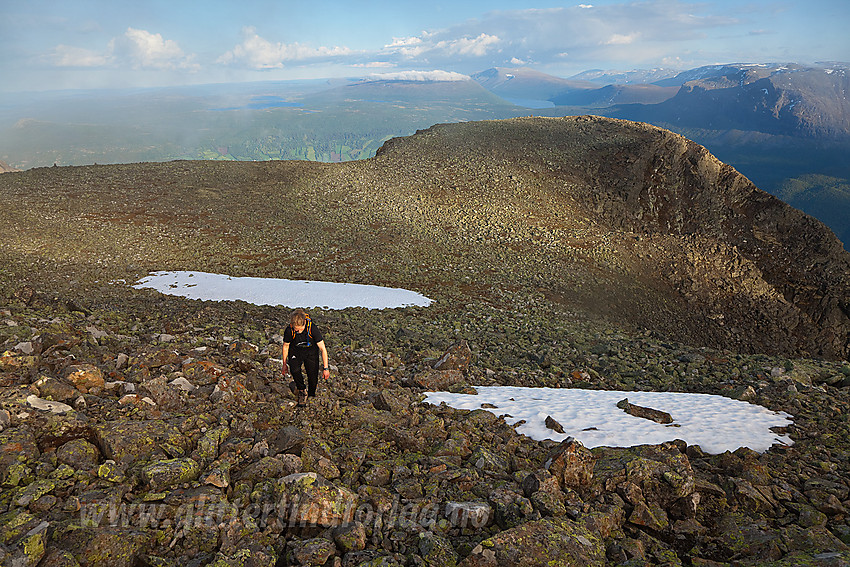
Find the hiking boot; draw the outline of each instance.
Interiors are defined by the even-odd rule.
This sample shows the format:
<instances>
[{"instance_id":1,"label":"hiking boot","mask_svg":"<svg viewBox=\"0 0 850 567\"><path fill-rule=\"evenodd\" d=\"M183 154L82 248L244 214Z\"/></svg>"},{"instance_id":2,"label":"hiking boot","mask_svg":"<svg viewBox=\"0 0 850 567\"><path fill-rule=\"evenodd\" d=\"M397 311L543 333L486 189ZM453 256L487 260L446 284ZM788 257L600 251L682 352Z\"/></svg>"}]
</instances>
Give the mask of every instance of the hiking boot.
<instances>
[{"instance_id":1,"label":"hiking boot","mask_svg":"<svg viewBox=\"0 0 850 567\"><path fill-rule=\"evenodd\" d=\"M299 390L298 393L297 406L302 407L306 406L307 395L306 391L302 390Z\"/></svg>"}]
</instances>

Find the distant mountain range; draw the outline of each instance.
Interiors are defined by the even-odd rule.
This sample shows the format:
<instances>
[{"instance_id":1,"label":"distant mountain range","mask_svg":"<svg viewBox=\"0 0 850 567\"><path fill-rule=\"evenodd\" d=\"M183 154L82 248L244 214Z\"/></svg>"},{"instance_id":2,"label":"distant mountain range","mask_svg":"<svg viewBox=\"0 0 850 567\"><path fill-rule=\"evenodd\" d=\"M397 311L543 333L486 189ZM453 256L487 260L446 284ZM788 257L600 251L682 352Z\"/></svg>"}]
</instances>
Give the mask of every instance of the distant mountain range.
<instances>
[{"instance_id":1,"label":"distant mountain range","mask_svg":"<svg viewBox=\"0 0 850 567\"><path fill-rule=\"evenodd\" d=\"M595 89L599 86L587 80L571 80L557 77L523 67L525 68L492 68L470 76L475 81L488 90L508 100L535 100L552 102L554 98L567 93L590 91Z\"/></svg>"},{"instance_id":2,"label":"distant mountain range","mask_svg":"<svg viewBox=\"0 0 850 567\"><path fill-rule=\"evenodd\" d=\"M411 73L325 81L294 81L106 91L31 93L24 96L0 95L0 158L17 170L46 165L76 165L183 159L240 160L296 159L314 161L346 161L372 157L384 141L441 123L507 118L530 115L555 116L592 114L649 123L674 131L707 147L716 157L733 166L759 186L825 221L846 244L850 241L850 117L848 63L732 64L707 66L680 72L664 69L613 71L591 70L565 79L528 68L491 68L475 74L469 80L452 73Z\"/></svg>"},{"instance_id":3,"label":"distant mountain range","mask_svg":"<svg viewBox=\"0 0 850 567\"><path fill-rule=\"evenodd\" d=\"M797 65L768 66L764 65L708 67L681 74L676 80L684 79L675 96L657 105L643 109L621 109L618 113L631 118L644 118L648 121L664 121L675 124L699 128L749 130L772 134L831 140L850 140L850 102L846 99L850 88L850 77L847 64L835 64L828 67L805 67ZM669 86L671 79L661 83Z\"/></svg>"},{"instance_id":4,"label":"distant mountain range","mask_svg":"<svg viewBox=\"0 0 850 567\"><path fill-rule=\"evenodd\" d=\"M516 69L494 68L471 76L477 82L501 97L545 100L557 106L616 107L605 114L649 122L662 122L696 128L750 130L766 133L823 139L850 139L850 103L847 99L850 83L848 63L832 63L819 66L805 66L796 64L720 65L702 67L670 76L669 71L618 73L586 72L569 79L562 79L525 68ZM644 106L619 107L628 104L640 104ZM599 86L607 78L611 83Z\"/></svg>"}]
</instances>

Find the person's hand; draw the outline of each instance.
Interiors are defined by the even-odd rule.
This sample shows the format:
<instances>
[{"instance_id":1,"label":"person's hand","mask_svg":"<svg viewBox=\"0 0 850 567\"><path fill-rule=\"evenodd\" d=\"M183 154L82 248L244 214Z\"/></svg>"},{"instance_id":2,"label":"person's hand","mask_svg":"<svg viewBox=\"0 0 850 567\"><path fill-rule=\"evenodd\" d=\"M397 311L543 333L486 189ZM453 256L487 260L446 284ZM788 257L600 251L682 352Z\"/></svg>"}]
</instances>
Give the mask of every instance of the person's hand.
<instances>
[{"instance_id":1,"label":"person's hand","mask_svg":"<svg viewBox=\"0 0 850 567\"><path fill-rule=\"evenodd\" d=\"M329 379L329 370L328 368L324 368L323 371L323 378L327 379L328 377Z\"/></svg>"},{"instance_id":2,"label":"person's hand","mask_svg":"<svg viewBox=\"0 0 850 567\"><path fill-rule=\"evenodd\" d=\"M284 376L288 374L289 372L288 364L287 363L285 359L284 358L282 365L282 373Z\"/></svg>"}]
</instances>

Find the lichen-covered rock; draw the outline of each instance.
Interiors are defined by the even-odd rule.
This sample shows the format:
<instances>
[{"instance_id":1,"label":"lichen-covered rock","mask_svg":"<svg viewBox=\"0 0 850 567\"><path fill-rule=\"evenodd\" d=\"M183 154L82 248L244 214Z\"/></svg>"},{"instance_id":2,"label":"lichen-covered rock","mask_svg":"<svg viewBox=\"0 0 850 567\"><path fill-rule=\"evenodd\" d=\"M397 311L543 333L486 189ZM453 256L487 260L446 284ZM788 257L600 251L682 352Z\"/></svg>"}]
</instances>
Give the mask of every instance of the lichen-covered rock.
<instances>
[{"instance_id":1,"label":"lichen-covered rock","mask_svg":"<svg viewBox=\"0 0 850 567\"><path fill-rule=\"evenodd\" d=\"M429 531L419 533L419 538L418 547L420 555L428 567L456 567L459 558L457 553L452 546L449 540L442 536Z\"/></svg>"},{"instance_id":2,"label":"lichen-covered rock","mask_svg":"<svg viewBox=\"0 0 850 567\"><path fill-rule=\"evenodd\" d=\"M593 454L580 443L569 436L550 452L544 466L558 481L562 487L577 490L589 485L593 477L595 460Z\"/></svg>"},{"instance_id":3,"label":"lichen-covered rock","mask_svg":"<svg viewBox=\"0 0 850 567\"><path fill-rule=\"evenodd\" d=\"M244 406L256 400L256 394L248 389L246 376L237 375L235 376L223 376L219 378L214 390L210 395L210 401L217 404L231 404Z\"/></svg>"},{"instance_id":4,"label":"lichen-covered rock","mask_svg":"<svg viewBox=\"0 0 850 567\"><path fill-rule=\"evenodd\" d=\"M220 426L207 430L204 434L198 441L196 449L193 454L197 459L208 460L215 460L219 454L219 447L227 438L230 434L230 428L226 426Z\"/></svg>"},{"instance_id":5,"label":"lichen-covered rock","mask_svg":"<svg viewBox=\"0 0 850 567\"><path fill-rule=\"evenodd\" d=\"M98 367L90 364L83 364L70 366L65 369L65 379L77 389L84 394L95 388L100 389L104 388L105 382L102 372Z\"/></svg>"},{"instance_id":6,"label":"lichen-covered rock","mask_svg":"<svg viewBox=\"0 0 850 567\"><path fill-rule=\"evenodd\" d=\"M494 518L497 524L503 529L509 529L517 526L525 521L533 513L533 509L531 501L518 492L505 488L498 488L491 492L488 499L494 510Z\"/></svg>"},{"instance_id":7,"label":"lichen-covered rock","mask_svg":"<svg viewBox=\"0 0 850 567\"><path fill-rule=\"evenodd\" d=\"M385 486L390 483L391 474L388 468L381 464L376 464L361 474L364 484L378 487L381 486Z\"/></svg>"},{"instance_id":8,"label":"lichen-covered rock","mask_svg":"<svg viewBox=\"0 0 850 567\"><path fill-rule=\"evenodd\" d=\"M93 427L98 445L105 457L120 463L131 462L150 455L160 450L164 443L180 447L185 445L185 438L177 427L162 420L149 420L143 421L125 420L96 423Z\"/></svg>"},{"instance_id":9,"label":"lichen-covered rock","mask_svg":"<svg viewBox=\"0 0 850 567\"><path fill-rule=\"evenodd\" d=\"M19 354L9 351L5 351L0 356L0 371L7 372L15 372L28 371L36 366L38 360L37 356Z\"/></svg>"},{"instance_id":10,"label":"lichen-covered rock","mask_svg":"<svg viewBox=\"0 0 850 567\"><path fill-rule=\"evenodd\" d=\"M97 468L97 473L98 477L108 481L116 483L123 482L126 478L124 469L112 460L107 460Z\"/></svg>"},{"instance_id":11,"label":"lichen-covered rock","mask_svg":"<svg viewBox=\"0 0 850 567\"><path fill-rule=\"evenodd\" d=\"M493 519L493 511L491 506L485 502L454 502L450 501L446 503L445 511L445 515L454 526L458 526L462 528L481 528L487 525Z\"/></svg>"},{"instance_id":12,"label":"lichen-covered rock","mask_svg":"<svg viewBox=\"0 0 850 567\"><path fill-rule=\"evenodd\" d=\"M461 340L451 346L433 366L434 369L439 371L452 370L458 371L464 375L467 371L473 356L472 352L466 340Z\"/></svg>"},{"instance_id":13,"label":"lichen-covered rock","mask_svg":"<svg viewBox=\"0 0 850 567\"><path fill-rule=\"evenodd\" d=\"M414 376L413 381L414 385L429 391L442 391L447 390L452 386L461 382L464 380L463 374L460 370L451 369L445 370L427 369Z\"/></svg>"},{"instance_id":14,"label":"lichen-covered rock","mask_svg":"<svg viewBox=\"0 0 850 567\"><path fill-rule=\"evenodd\" d=\"M3 562L3 565L9 565L15 567L35 567L39 565L46 552L47 539L46 532L47 523L44 523L42 529L36 528L33 533L29 533L22 537L10 551L8 555Z\"/></svg>"},{"instance_id":15,"label":"lichen-covered rock","mask_svg":"<svg viewBox=\"0 0 850 567\"><path fill-rule=\"evenodd\" d=\"M159 407L166 410L178 410L184 406L183 394L180 388L169 384L168 379L163 374L141 382L140 388L144 391L148 392L155 403Z\"/></svg>"},{"instance_id":16,"label":"lichen-covered rock","mask_svg":"<svg viewBox=\"0 0 850 567\"><path fill-rule=\"evenodd\" d=\"M19 509L14 509L0 515L0 543L7 545L11 544L17 541L31 530L39 526L40 520L25 510Z\"/></svg>"},{"instance_id":17,"label":"lichen-covered rock","mask_svg":"<svg viewBox=\"0 0 850 567\"><path fill-rule=\"evenodd\" d=\"M224 376L227 372L226 368L214 362L206 360L198 360L186 364L182 366L182 371L185 377L191 381L194 386L204 386L217 384L220 377Z\"/></svg>"},{"instance_id":18,"label":"lichen-covered rock","mask_svg":"<svg viewBox=\"0 0 850 567\"><path fill-rule=\"evenodd\" d=\"M478 447L469 458L468 462L477 469L488 472L500 474L506 474L509 469L509 463L505 458L484 447Z\"/></svg>"},{"instance_id":19,"label":"lichen-covered rock","mask_svg":"<svg viewBox=\"0 0 850 567\"><path fill-rule=\"evenodd\" d=\"M98 465L101 458L100 449L83 439L74 439L64 444L56 449L56 456L58 461L69 465L76 469L91 469Z\"/></svg>"},{"instance_id":20,"label":"lichen-covered rock","mask_svg":"<svg viewBox=\"0 0 850 567\"><path fill-rule=\"evenodd\" d=\"M239 473L238 480L246 480L252 482L257 482L263 480L272 480L281 478L301 471L295 459L299 459L293 455L282 455L278 457L264 457L248 466ZM294 457L294 459L283 458L285 457Z\"/></svg>"},{"instance_id":21,"label":"lichen-covered rock","mask_svg":"<svg viewBox=\"0 0 850 567\"><path fill-rule=\"evenodd\" d=\"M52 400L64 402L69 400L73 400L79 397L81 393L78 389L63 381L52 377L45 377L36 383L40 393L41 397L53 399Z\"/></svg>"},{"instance_id":22,"label":"lichen-covered rock","mask_svg":"<svg viewBox=\"0 0 850 567\"><path fill-rule=\"evenodd\" d=\"M18 427L13 427L0 432L0 485L8 487L18 485L23 478L26 467L25 463L29 460L39 456L40 452L34 435L28 428Z\"/></svg>"},{"instance_id":23,"label":"lichen-covered rock","mask_svg":"<svg viewBox=\"0 0 850 567\"><path fill-rule=\"evenodd\" d=\"M572 567L576 565L601 567L606 565L605 547L602 539L587 529L566 519L545 518L541 520L528 522L517 527L499 533L481 542L458 566L463 567L532 567L543 565L554 567Z\"/></svg>"},{"instance_id":24,"label":"lichen-covered rock","mask_svg":"<svg viewBox=\"0 0 850 567\"><path fill-rule=\"evenodd\" d=\"M222 461L211 465L208 470L201 475L200 480L203 484L210 485L220 488L227 488L230 484L231 480L230 471L230 462Z\"/></svg>"},{"instance_id":25,"label":"lichen-covered rock","mask_svg":"<svg viewBox=\"0 0 850 567\"><path fill-rule=\"evenodd\" d=\"M333 542L323 538L314 538L306 540L293 540L288 543L288 554L292 564L303 566L315 567L324 565L331 556L336 552L336 548Z\"/></svg>"},{"instance_id":26,"label":"lichen-covered rock","mask_svg":"<svg viewBox=\"0 0 850 567\"><path fill-rule=\"evenodd\" d=\"M87 528L70 528L54 535L60 548L71 550L81 567L134 567L151 540L152 534L137 529L121 527L104 526Z\"/></svg>"},{"instance_id":27,"label":"lichen-covered rock","mask_svg":"<svg viewBox=\"0 0 850 567\"><path fill-rule=\"evenodd\" d=\"M189 458L178 458L166 460L158 461L143 468L141 472L142 477L150 486L154 490L159 490L173 485L196 480L201 472L201 468L196 460Z\"/></svg>"},{"instance_id":28,"label":"lichen-covered rock","mask_svg":"<svg viewBox=\"0 0 850 567\"><path fill-rule=\"evenodd\" d=\"M295 426L285 426L273 432L266 438L269 446L270 454L275 455L279 453L288 453L300 455L301 451L306 440L306 436L302 430Z\"/></svg>"},{"instance_id":29,"label":"lichen-covered rock","mask_svg":"<svg viewBox=\"0 0 850 567\"><path fill-rule=\"evenodd\" d=\"M81 567L70 551L59 549L51 549L40 563L40 567Z\"/></svg>"},{"instance_id":30,"label":"lichen-covered rock","mask_svg":"<svg viewBox=\"0 0 850 567\"><path fill-rule=\"evenodd\" d=\"M315 525L332 527L351 522L357 507L357 495L347 489L335 486L315 473L297 473L279 479L276 484L276 493L281 498L280 503L281 515L292 525Z\"/></svg>"},{"instance_id":31,"label":"lichen-covered rock","mask_svg":"<svg viewBox=\"0 0 850 567\"><path fill-rule=\"evenodd\" d=\"M29 484L20 492L15 495L13 502L16 506L24 507L29 506L34 502L55 490L57 485L56 481L48 479L39 479Z\"/></svg>"},{"instance_id":32,"label":"lichen-covered rock","mask_svg":"<svg viewBox=\"0 0 850 567\"><path fill-rule=\"evenodd\" d=\"M665 511L680 510L682 514L686 514L689 506L676 506L679 501L690 497L696 490L695 476L688 459L673 442L660 445L644 445L628 448L598 448L593 450L596 460L593 483L597 490L618 491L633 505L642 500L648 504L656 503Z\"/></svg>"},{"instance_id":33,"label":"lichen-covered rock","mask_svg":"<svg viewBox=\"0 0 850 567\"><path fill-rule=\"evenodd\" d=\"M344 553L348 553L365 549L367 540L366 528L362 522L353 522L352 523L340 526L334 529L333 534L334 540L338 548Z\"/></svg>"}]
</instances>

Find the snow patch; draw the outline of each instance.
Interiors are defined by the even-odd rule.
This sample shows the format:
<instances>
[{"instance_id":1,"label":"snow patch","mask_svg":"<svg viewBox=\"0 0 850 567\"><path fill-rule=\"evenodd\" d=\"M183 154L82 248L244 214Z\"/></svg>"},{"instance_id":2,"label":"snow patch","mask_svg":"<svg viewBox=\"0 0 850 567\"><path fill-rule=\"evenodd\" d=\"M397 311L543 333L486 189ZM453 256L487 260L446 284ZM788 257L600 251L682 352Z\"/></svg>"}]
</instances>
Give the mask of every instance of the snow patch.
<instances>
[{"instance_id":1,"label":"snow patch","mask_svg":"<svg viewBox=\"0 0 850 567\"><path fill-rule=\"evenodd\" d=\"M689 393L610 391L495 386L476 387L477 395L430 392L424 402L436 405L443 403L458 409L486 409L498 416L505 416L505 421L511 425L522 423L515 430L536 440L551 439L560 442L570 435L589 448L600 446L625 447L643 444L658 444L676 439L683 439L690 445L699 445L705 453L717 454L744 446L761 453L776 443L790 446L793 442L788 435L775 433L770 428L790 426L792 416L786 413L772 411L757 405L716 395ZM626 397L631 404L648 407L669 413L673 418L673 424L664 425L628 414L615 405ZM564 433L560 434L545 426L547 415L563 425Z\"/></svg>"},{"instance_id":2,"label":"snow patch","mask_svg":"<svg viewBox=\"0 0 850 567\"><path fill-rule=\"evenodd\" d=\"M418 293L408 290L369 285L300 280L248 277L233 277L220 274L186 271L160 271L152 273L132 286L136 289L151 288L164 294L211 301L229 301L240 300L259 305L278 305L290 307L340 309L351 307L364 307L368 309L380 309L413 306L429 306L432 300Z\"/></svg>"}]
</instances>

